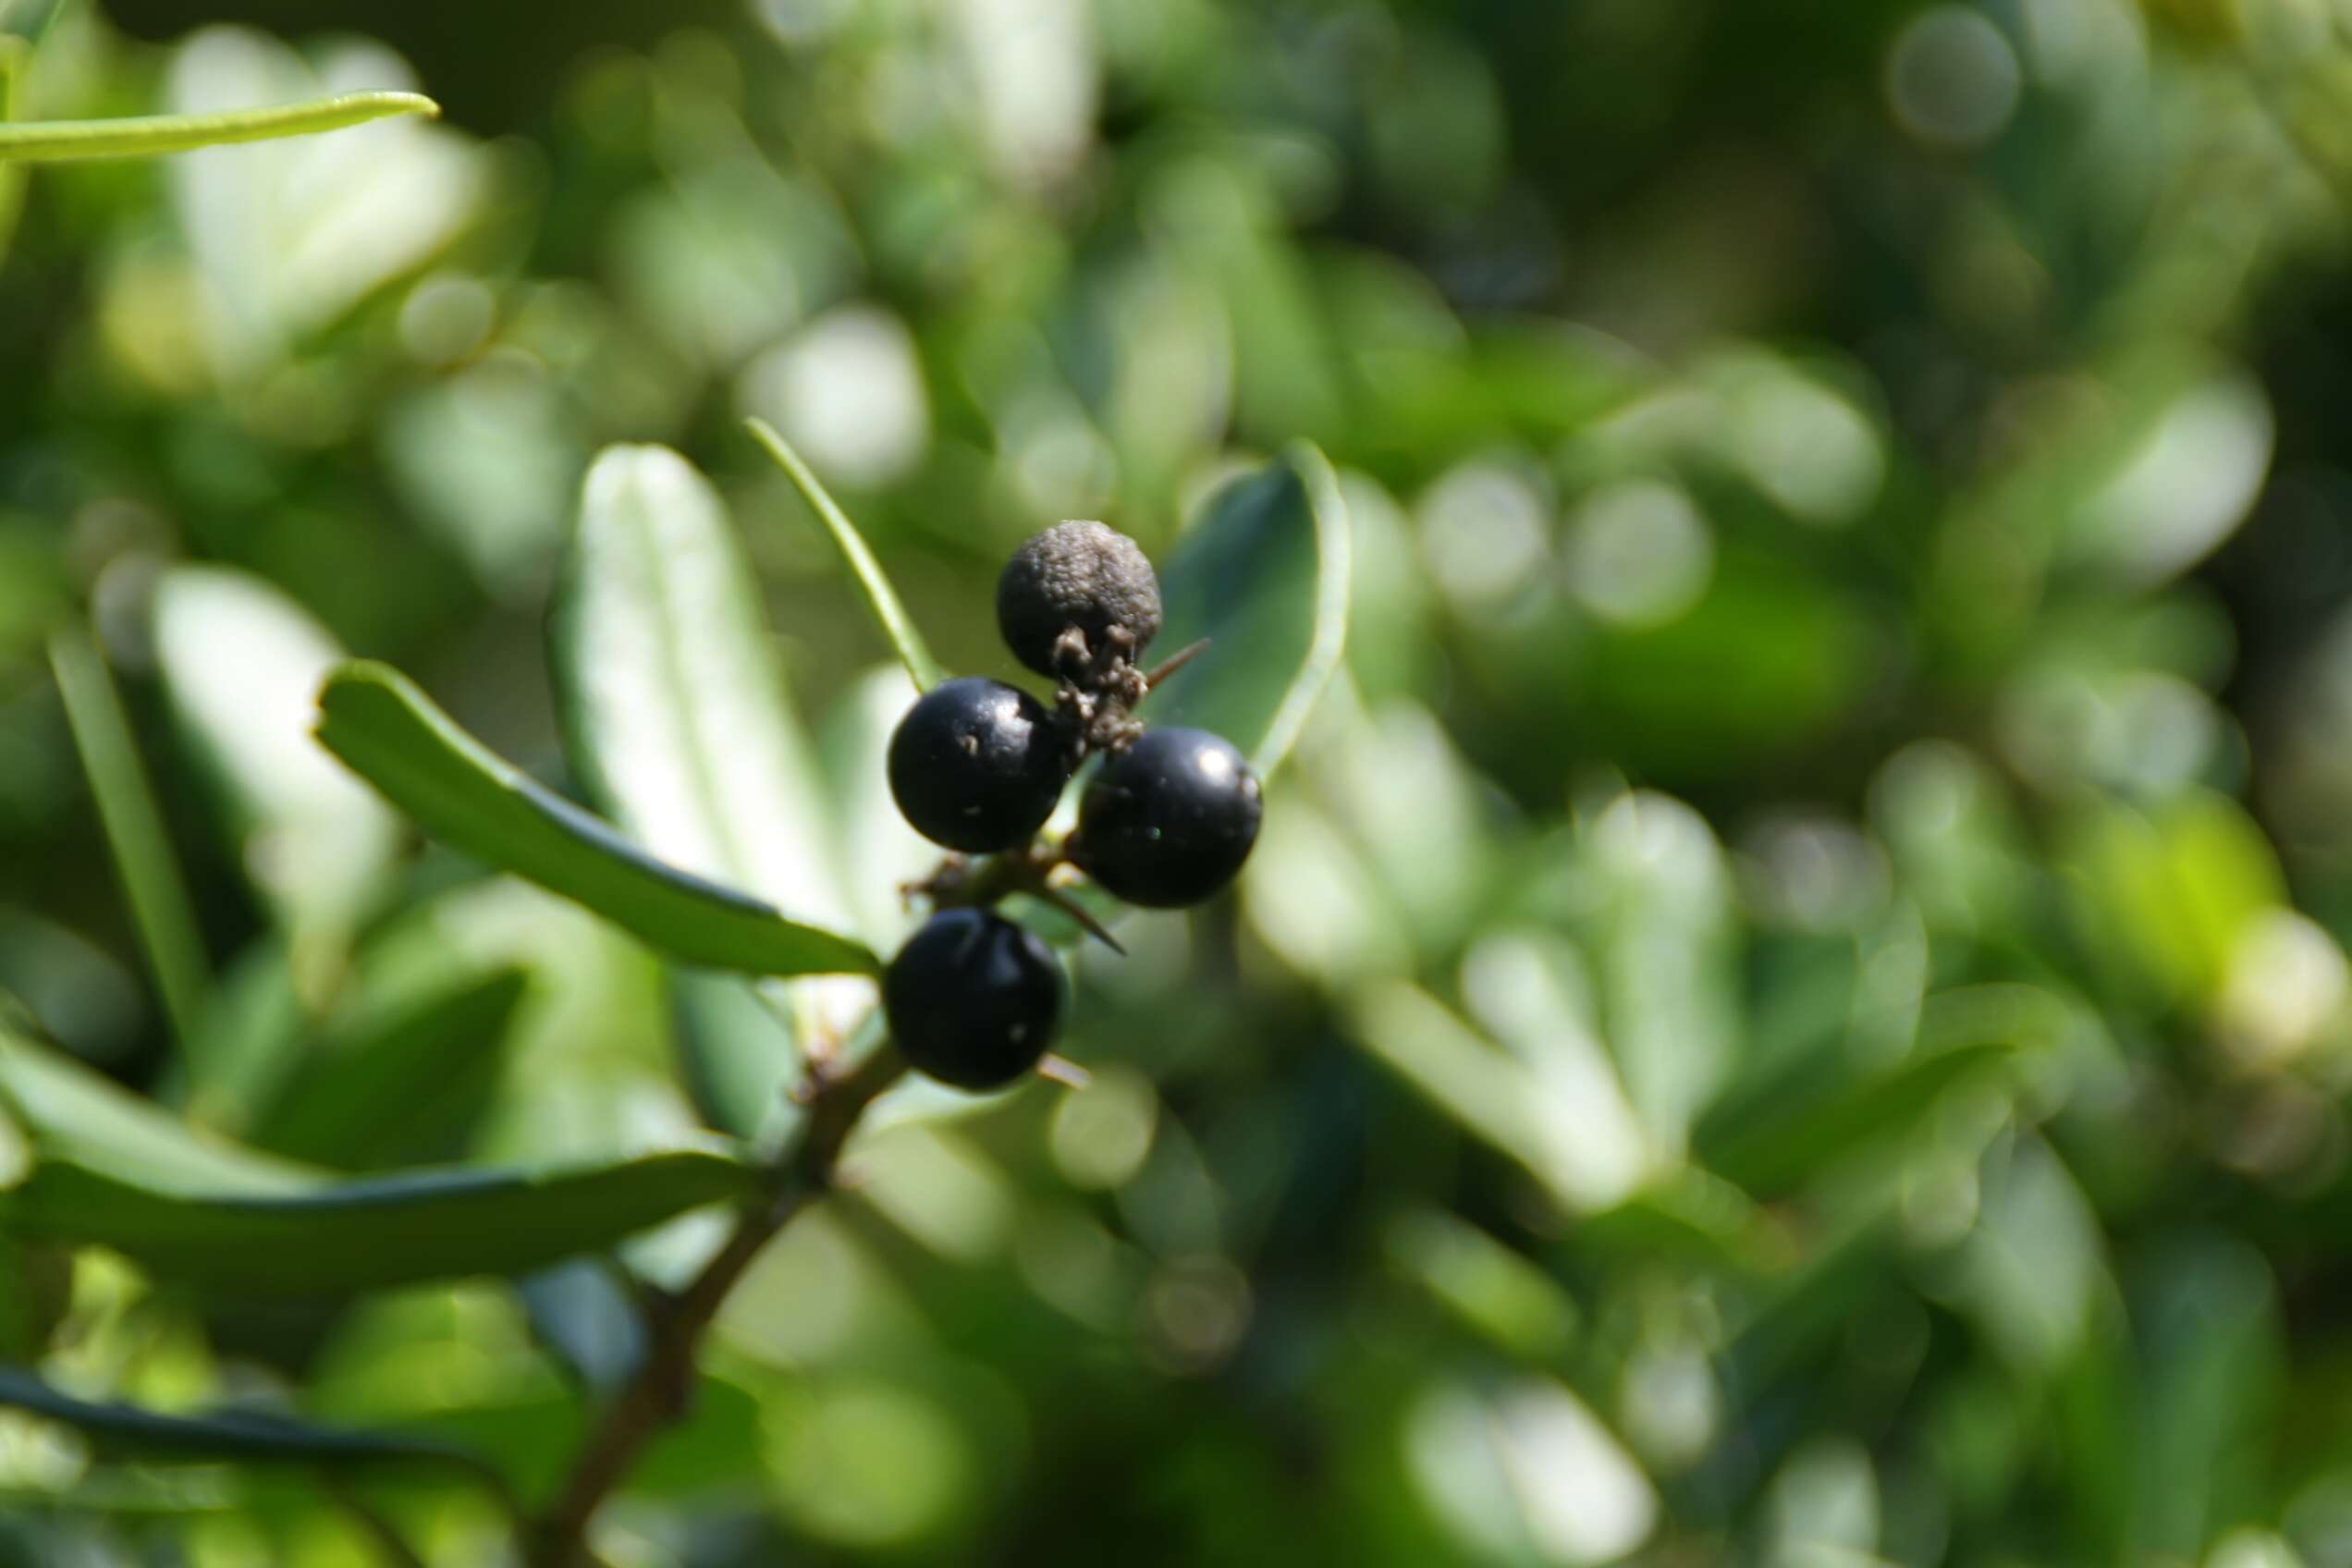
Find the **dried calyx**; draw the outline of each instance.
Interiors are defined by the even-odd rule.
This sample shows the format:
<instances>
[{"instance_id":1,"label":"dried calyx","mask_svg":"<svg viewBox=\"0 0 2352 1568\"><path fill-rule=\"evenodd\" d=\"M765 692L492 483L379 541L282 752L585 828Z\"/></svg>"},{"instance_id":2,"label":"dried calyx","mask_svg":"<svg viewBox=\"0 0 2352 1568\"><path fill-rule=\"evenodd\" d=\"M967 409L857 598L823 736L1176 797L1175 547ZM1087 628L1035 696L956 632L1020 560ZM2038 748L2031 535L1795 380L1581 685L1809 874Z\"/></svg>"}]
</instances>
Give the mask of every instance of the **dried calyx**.
<instances>
[{"instance_id":1,"label":"dried calyx","mask_svg":"<svg viewBox=\"0 0 2352 1568\"><path fill-rule=\"evenodd\" d=\"M998 581L997 606L1000 631L1014 655L1029 668L1056 680L1059 704L1077 753L1122 749L1138 731L1128 713L1150 689L1137 660L1162 625L1162 605L1156 573L1135 542L1099 521L1071 521L1035 534L1015 552Z\"/></svg>"}]
</instances>

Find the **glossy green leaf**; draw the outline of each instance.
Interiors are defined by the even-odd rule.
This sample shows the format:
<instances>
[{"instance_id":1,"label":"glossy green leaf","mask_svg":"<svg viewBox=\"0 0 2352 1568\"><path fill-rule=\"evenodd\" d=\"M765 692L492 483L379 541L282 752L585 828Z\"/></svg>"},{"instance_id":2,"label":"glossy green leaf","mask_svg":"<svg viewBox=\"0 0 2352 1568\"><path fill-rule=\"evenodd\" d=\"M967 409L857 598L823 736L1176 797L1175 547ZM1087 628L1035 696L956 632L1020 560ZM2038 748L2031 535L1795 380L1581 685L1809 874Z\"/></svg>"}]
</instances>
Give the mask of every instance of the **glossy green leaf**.
<instances>
[{"instance_id":1,"label":"glossy green leaf","mask_svg":"<svg viewBox=\"0 0 2352 1568\"><path fill-rule=\"evenodd\" d=\"M486 1098L502 1063L504 1041L530 984L524 973L508 968L463 982L412 1003L339 1038L328 1037L308 1054L269 1112L245 1133L248 1141L263 1149L339 1170L366 1170L447 1153Z\"/></svg>"},{"instance_id":2,"label":"glossy green leaf","mask_svg":"<svg viewBox=\"0 0 2352 1568\"><path fill-rule=\"evenodd\" d=\"M539 1170L430 1168L374 1178L335 1180L302 1165L201 1138L166 1114L58 1054L18 1039L0 1038L0 1096L29 1134L30 1170L0 1196L0 1231L29 1241L106 1245L156 1274L239 1295L325 1295L458 1276L521 1274L614 1243L692 1208L753 1195L759 1178L745 1161L718 1150L678 1149L601 1164Z\"/></svg>"},{"instance_id":3,"label":"glossy green leaf","mask_svg":"<svg viewBox=\"0 0 2352 1568\"><path fill-rule=\"evenodd\" d=\"M481 1461L456 1445L434 1438L319 1426L271 1412L222 1409L197 1415L165 1415L129 1404L77 1399L20 1370L0 1366L0 1404L67 1424L87 1436L101 1455L149 1462L282 1463L327 1467L416 1462L459 1465L489 1477Z\"/></svg>"},{"instance_id":4,"label":"glossy green leaf","mask_svg":"<svg viewBox=\"0 0 2352 1568\"><path fill-rule=\"evenodd\" d=\"M778 668L753 576L716 491L686 460L662 447L614 447L596 459L584 482L571 551L552 613L552 654L568 753L595 802L636 842L666 863L754 894L793 917L832 929L851 928L830 805ZM752 1027L698 1026L704 1008L692 1009L680 1032L692 1084L717 1126L752 1135L799 1068L794 1035L825 1025L822 991L802 986L777 998L784 1023L767 1016L761 999L723 975L680 975L680 996L736 988L741 1006L715 999L713 1008L750 1019Z\"/></svg>"},{"instance_id":5,"label":"glossy green leaf","mask_svg":"<svg viewBox=\"0 0 2352 1568\"><path fill-rule=\"evenodd\" d=\"M0 161L55 161L178 153L215 145L316 134L394 116L411 115L438 116L438 106L429 98L405 92L362 92L295 104L215 114L137 116L101 120L30 122L0 126Z\"/></svg>"},{"instance_id":6,"label":"glossy green leaf","mask_svg":"<svg viewBox=\"0 0 2352 1568\"><path fill-rule=\"evenodd\" d=\"M1303 443L1292 446L1279 461L1219 490L1179 540L1161 574L1167 620L1154 649L1170 654L1206 637L1210 647L1154 692L1144 713L1153 723L1194 725L1222 735L1248 754L1261 777L1270 776L1291 749L1344 654L1350 591L1350 529L1338 482L1321 453Z\"/></svg>"},{"instance_id":7,"label":"glossy green leaf","mask_svg":"<svg viewBox=\"0 0 2352 1568\"><path fill-rule=\"evenodd\" d=\"M789 444L765 422L755 419L746 422L749 432L783 471L827 531L858 580L876 621L919 689L927 690L945 678L943 672L871 550L844 512Z\"/></svg>"},{"instance_id":8,"label":"glossy green leaf","mask_svg":"<svg viewBox=\"0 0 2352 1568\"><path fill-rule=\"evenodd\" d=\"M787 919L767 903L653 860L600 820L540 787L470 737L402 676L384 666L362 661L345 666L329 680L321 698L321 740L427 831L452 847L570 899L670 955L706 967L754 974L874 973L880 965L870 950L847 937Z\"/></svg>"}]
</instances>

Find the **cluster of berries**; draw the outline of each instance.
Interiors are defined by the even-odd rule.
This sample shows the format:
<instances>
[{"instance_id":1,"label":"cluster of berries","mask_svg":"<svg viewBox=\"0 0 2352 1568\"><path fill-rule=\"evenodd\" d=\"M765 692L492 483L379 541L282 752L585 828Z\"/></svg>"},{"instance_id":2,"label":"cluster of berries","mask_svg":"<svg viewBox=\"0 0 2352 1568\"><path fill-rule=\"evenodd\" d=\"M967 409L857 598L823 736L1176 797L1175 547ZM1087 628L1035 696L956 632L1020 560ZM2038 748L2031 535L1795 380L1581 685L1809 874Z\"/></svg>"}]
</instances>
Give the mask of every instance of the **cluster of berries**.
<instances>
[{"instance_id":1,"label":"cluster of berries","mask_svg":"<svg viewBox=\"0 0 2352 1568\"><path fill-rule=\"evenodd\" d=\"M1243 755L1224 739L1196 729L1145 729L1132 712L1167 668L1147 675L1135 661L1161 628L1162 606L1156 575L1135 542L1097 521L1067 521L1032 537L1011 557L998 584L998 629L1022 664L1058 683L1055 707L1008 683L979 677L947 680L922 695L891 738L887 766L893 797L908 822L928 839L962 854L999 855L1011 875L966 875L955 864L926 886L939 907L896 955L883 980L883 1006L897 1046L912 1065L934 1078L972 1091L1001 1087L1035 1067L1050 1042L1063 1006L1061 971L1037 937L982 906L1007 890L1047 891L1046 878L1060 864L1073 864L1122 901L1155 909L1188 906L1223 888L1240 870L1256 837L1261 811L1259 783ZM1082 794L1076 830L1058 847L1033 843L1080 765L1097 753L1103 758Z\"/></svg>"}]
</instances>

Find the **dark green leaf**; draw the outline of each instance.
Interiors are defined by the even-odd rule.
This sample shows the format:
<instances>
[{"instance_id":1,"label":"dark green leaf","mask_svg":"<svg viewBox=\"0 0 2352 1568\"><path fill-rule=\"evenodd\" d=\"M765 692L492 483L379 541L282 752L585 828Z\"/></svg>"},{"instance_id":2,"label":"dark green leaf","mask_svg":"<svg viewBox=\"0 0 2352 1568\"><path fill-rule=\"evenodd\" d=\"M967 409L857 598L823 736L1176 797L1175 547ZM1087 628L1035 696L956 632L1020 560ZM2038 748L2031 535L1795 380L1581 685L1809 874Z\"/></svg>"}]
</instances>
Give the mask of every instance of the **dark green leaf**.
<instances>
[{"instance_id":1,"label":"dark green leaf","mask_svg":"<svg viewBox=\"0 0 2352 1568\"><path fill-rule=\"evenodd\" d=\"M642 1366L647 1344L644 1317L631 1281L619 1265L609 1260L582 1257L521 1280L518 1290L535 1337L559 1358L586 1390L606 1397L627 1383Z\"/></svg>"},{"instance_id":2,"label":"dark green leaf","mask_svg":"<svg viewBox=\"0 0 2352 1568\"><path fill-rule=\"evenodd\" d=\"M462 851L573 900L672 956L707 967L756 974L875 973L880 965L869 949L847 937L785 919L773 906L655 861L620 837L610 826L534 783L462 731L406 679L385 666L362 661L345 666L328 680L321 699L320 739L429 833Z\"/></svg>"},{"instance_id":3,"label":"dark green leaf","mask_svg":"<svg viewBox=\"0 0 2352 1568\"><path fill-rule=\"evenodd\" d=\"M289 1161L202 1140L170 1117L59 1055L18 1040L0 1038L0 1098L20 1121L31 1145L29 1172L0 1195L0 1231L26 1241L106 1245L160 1275L237 1295L325 1295L457 1276L521 1274L617 1242L694 1207L753 1195L758 1176L743 1160L716 1150L672 1150L597 1165L535 1170L432 1168L376 1178L337 1181Z\"/></svg>"},{"instance_id":4,"label":"dark green leaf","mask_svg":"<svg viewBox=\"0 0 2352 1568\"><path fill-rule=\"evenodd\" d=\"M1249 755L1261 777L1270 776L1288 753L1343 655L1350 589L1350 533L1344 506L1329 465L1314 447L1298 443L1274 465L1225 485L1181 538L1161 575L1167 622L1155 647L1171 653L1206 637L1210 647L1155 692L1145 712L1153 722L1194 725L1224 736Z\"/></svg>"},{"instance_id":5,"label":"dark green leaf","mask_svg":"<svg viewBox=\"0 0 2352 1568\"><path fill-rule=\"evenodd\" d=\"M18 1369L0 1366L0 1403L65 1423L86 1434L101 1455L154 1462L286 1463L321 1466L424 1462L457 1464L487 1475L481 1462L459 1447L436 1439L316 1426L281 1415L258 1411L219 1410L201 1415L168 1415L126 1404L79 1400Z\"/></svg>"},{"instance_id":6,"label":"dark green leaf","mask_svg":"<svg viewBox=\"0 0 2352 1568\"><path fill-rule=\"evenodd\" d=\"M496 1080L508 1027L530 985L523 972L509 969L494 972L422 999L346 1039L327 1039L310 1053L269 1113L245 1135L257 1147L340 1170L366 1170L448 1150L479 1109Z\"/></svg>"},{"instance_id":7,"label":"dark green leaf","mask_svg":"<svg viewBox=\"0 0 2352 1568\"><path fill-rule=\"evenodd\" d=\"M751 983L733 976L672 966L668 973L671 1018L690 1093L716 1127L740 1137L756 1139L778 1118L794 1110L786 1090L798 1074L801 1053L797 1035L807 998L781 997L781 1006L769 1006Z\"/></svg>"}]
</instances>

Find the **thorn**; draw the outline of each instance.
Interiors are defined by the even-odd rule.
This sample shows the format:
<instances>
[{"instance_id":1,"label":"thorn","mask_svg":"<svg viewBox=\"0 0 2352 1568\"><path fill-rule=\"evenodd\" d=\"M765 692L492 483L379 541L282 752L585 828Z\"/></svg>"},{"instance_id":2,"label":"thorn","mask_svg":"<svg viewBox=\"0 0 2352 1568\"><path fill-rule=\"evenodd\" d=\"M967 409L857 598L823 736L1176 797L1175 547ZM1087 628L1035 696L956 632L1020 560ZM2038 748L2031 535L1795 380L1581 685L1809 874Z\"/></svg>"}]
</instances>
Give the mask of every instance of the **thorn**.
<instances>
[{"instance_id":1,"label":"thorn","mask_svg":"<svg viewBox=\"0 0 2352 1568\"><path fill-rule=\"evenodd\" d=\"M1204 637L1180 650L1144 676L1144 682L1146 692L1158 686L1204 652L1210 646L1211 640Z\"/></svg>"},{"instance_id":2,"label":"thorn","mask_svg":"<svg viewBox=\"0 0 2352 1568\"><path fill-rule=\"evenodd\" d=\"M1084 1090L1092 1086L1093 1076L1089 1071L1079 1064L1049 1051L1037 1061L1035 1071L1039 1077L1073 1090Z\"/></svg>"},{"instance_id":3,"label":"thorn","mask_svg":"<svg viewBox=\"0 0 2352 1568\"><path fill-rule=\"evenodd\" d=\"M1048 887L1035 889L1034 895L1071 917L1089 935L1100 941L1121 957L1127 957L1126 950L1091 913L1067 893L1060 889Z\"/></svg>"}]
</instances>

